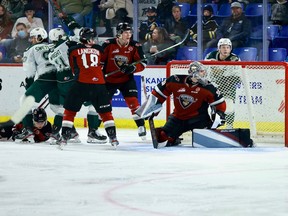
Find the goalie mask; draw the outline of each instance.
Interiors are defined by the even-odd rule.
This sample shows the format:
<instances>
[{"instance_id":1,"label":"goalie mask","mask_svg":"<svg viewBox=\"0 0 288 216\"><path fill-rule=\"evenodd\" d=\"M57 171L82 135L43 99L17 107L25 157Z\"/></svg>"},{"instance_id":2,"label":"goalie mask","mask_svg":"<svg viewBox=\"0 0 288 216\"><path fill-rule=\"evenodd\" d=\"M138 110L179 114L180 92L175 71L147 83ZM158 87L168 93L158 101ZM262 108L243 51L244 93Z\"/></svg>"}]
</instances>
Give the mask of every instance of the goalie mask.
<instances>
[{"instance_id":1,"label":"goalie mask","mask_svg":"<svg viewBox=\"0 0 288 216\"><path fill-rule=\"evenodd\" d=\"M204 85L208 84L207 83L207 78L206 80L207 75L207 72L205 66L201 63L197 61L192 62L194 63L190 63L188 71L188 73L192 78L197 79L198 82Z\"/></svg>"}]
</instances>

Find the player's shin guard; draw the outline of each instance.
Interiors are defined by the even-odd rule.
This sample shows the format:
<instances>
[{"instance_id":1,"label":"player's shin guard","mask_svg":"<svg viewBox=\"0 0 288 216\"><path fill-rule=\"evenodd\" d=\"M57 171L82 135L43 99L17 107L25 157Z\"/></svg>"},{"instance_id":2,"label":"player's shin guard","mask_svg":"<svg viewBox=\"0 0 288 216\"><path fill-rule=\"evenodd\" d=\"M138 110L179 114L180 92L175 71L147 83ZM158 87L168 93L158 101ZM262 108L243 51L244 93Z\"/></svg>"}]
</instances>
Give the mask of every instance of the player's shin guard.
<instances>
[{"instance_id":1,"label":"player's shin guard","mask_svg":"<svg viewBox=\"0 0 288 216\"><path fill-rule=\"evenodd\" d=\"M114 119L111 112L107 112L105 113L99 113L99 114L103 121L104 127L109 138L111 145L115 147L118 145L119 145L119 143L117 139L116 130Z\"/></svg>"}]
</instances>

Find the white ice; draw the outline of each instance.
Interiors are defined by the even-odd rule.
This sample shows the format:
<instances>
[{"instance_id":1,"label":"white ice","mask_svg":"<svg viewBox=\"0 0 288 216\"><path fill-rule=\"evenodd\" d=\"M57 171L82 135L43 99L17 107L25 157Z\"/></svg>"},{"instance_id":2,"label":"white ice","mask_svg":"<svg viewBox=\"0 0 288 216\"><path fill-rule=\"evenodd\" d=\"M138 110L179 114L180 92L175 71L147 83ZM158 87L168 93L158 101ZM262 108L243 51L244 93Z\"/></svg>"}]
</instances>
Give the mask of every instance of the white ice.
<instances>
[{"instance_id":1,"label":"white ice","mask_svg":"<svg viewBox=\"0 0 288 216\"><path fill-rule=\"evenodd\" d=\"M108 144L86 144L86 137L87 129L79 129L82 144L69 144L63 151L59 150L55 146L44 143L40 144L19 144L8 142L0 142L0 216L125 216L226 216L288 216L288 148L276 146L272 147L259 147L248 149L216 149L194 148L187 144L177 147L158 149L153 149L150 136L146 141L140 141L136 130L118 129L118 136L120 144L116 151Z\"/></svg>"}]
</instances>

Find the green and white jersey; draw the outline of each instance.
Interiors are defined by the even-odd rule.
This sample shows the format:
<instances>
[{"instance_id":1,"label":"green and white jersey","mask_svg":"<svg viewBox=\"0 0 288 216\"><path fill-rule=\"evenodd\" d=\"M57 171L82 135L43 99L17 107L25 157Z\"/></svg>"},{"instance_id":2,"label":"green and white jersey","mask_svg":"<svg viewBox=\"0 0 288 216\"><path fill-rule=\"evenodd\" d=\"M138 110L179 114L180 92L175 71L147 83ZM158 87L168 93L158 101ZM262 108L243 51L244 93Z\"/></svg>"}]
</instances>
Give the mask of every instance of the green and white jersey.
<instances>
[{"instance_id":1,"label":"green and white jersey","mask_svg":"<svg viewBox=\"0 0 288 216\"><path fill-rule=\"evenodd\" d=\"M209 60L224 61L240 61L240 58L235 54L231 52L229 56L224 60L221 60L220 57L220 52L218 51L213 51L209 53L205 56L205 60Z\"/></svg>"},{"instance_id":2,"label":"green and white jersey","mask_svg":"<svg viewBox=\"0 0 288 216\"><path fill-rule=\"evenodd\" d=\"M55 49L51 51L48 56L50 63L51 63L57 68L57 72L60 72L66 70L70 70L69 60L68 55L68 50L69 48L66 42L67 41L62 41L62 43L55 45L57 46L53 48Z\"/></svg>"},{"instance_id":3,"label":"green and white jersey","mask_svg":"<svg viewBox=\"0 0 288 216\"><path fill-rule=\"evenodd\" d=\"M26 50L23 55L23 69L26 74L26 78L31 78L35 77L36 79L43 76L44 74L45 79L49 79L50 76L47 74L49 74L56 71L56 69L54 65L49 62L48 55L50 51L50 47L48 43L44 42L45 43L41 43L33 45Z\"/></svg>"}]
</instances>

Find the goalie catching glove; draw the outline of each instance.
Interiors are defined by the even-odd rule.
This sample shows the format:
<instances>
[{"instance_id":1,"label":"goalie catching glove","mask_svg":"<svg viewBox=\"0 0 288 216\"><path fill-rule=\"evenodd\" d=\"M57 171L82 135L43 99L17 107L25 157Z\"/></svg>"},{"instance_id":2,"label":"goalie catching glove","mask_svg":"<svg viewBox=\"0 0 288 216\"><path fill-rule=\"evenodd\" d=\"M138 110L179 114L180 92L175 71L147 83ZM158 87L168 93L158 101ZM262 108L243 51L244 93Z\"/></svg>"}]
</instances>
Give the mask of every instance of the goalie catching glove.
<instances>
[{"instance_id":1,"label":"goalie catching glove","mask_svg":"<svg viewBox=\"0 0 288 216\"><path fill-rule=\"evenodd\" d=\"M120 71L125 74L130 74L135 72L136 70L136 66L135 65L131 65L125 64L120 67Z\"/></svg>"},{"instance_id":2,"label":"goalie catching glove","mask_svg":"<svg viewBox=\"0 0 288 216\"><path fill-rule=\"evenodd\" d=\"M211 116L213 123L211 127L211 129L215 129L221 126L222 126L226 123L225 116L226 116L224 112L218 110L218 111L215 110L215 106L214 108L212 107L211 106L212 111L211 112Z\"/></svg>"},{"instance_id":3,"label":"goalie catching glove","mask_svg":"<svg viewBox=\"0 0 288 216\"><path fill-rule=\"evenodd\" d=\"M149 94L148 100L143 103L135 112L140 118L144 119L148 119L152 116L157 116L159 112L160 112L162 108L162 104L158 101L157 97L155 97L152 93L150 96Z\"/></svg>"}]
</instances>

